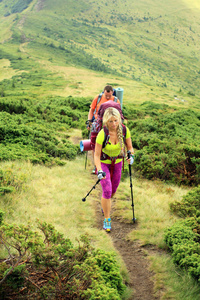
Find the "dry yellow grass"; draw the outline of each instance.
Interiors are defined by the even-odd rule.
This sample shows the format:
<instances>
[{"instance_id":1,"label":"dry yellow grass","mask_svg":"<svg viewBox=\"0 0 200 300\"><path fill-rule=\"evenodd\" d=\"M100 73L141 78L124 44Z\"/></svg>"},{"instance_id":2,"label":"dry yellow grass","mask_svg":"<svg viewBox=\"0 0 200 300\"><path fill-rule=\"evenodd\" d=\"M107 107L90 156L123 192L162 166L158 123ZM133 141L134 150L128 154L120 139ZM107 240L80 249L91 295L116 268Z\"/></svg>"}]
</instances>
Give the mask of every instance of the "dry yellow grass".
<instances>
[{"instance_id":1,"label":"dry yellow grass","mask_svg":"<svg viewBox=\"0 0 200 300\"><path fill-rule=\"evenodd\" d=\"M26 188L19 193L3 196L1 207L6 213L6 218L9 222L26 223L30 221L34 225L36 218L55 225L56 229L65 235L70 237L74 241L83 233L87 232L98 245L104 246L104 232L98 231L95 226L95 209L94 201L100 201L99 197L100 185L87 197L86 202L82 202L82 198L84 198L95 183L97 178L94 176L91 177L89 171L92 167L89 154L87 168L85 171L85 154L73 161L66 161L66 165L49 168L40 165L34 166L30 164L23 164L19 162L11 163L1 163L1 168L6 169L10 168L26 175L27 179ZM165 228L172 225L178 218L170 213L169 206L171 202L181 200L182 196L188 192L189 188L185 188L166 184L159 181L150 181L143 179L138 179L133 176L133 198L135 206L135 214L138 226L137 229L130 233L130 239L138 239L144 244L152 243L162 247L164 245L163 236ZM128 222L132 222L131 194L129 177L120 184L116 195L115 208L114 214L119 216ZM111 240L107 237L111 248Z\"/></svg>"},{"instance_id":2,"label":"dry yellow grass","mask_svg":"<svg viewBox=\"0 0 200 300\"><path fill-rule=\"evenodd\" d=\"M37 218L41 220L54 225L56 229L74 242L83 234L87 233L92 239L92 243L97 247L105 248L109 251L114 251L111 239L103 230L99 231L95 226L95 219L94 202L98 196L98 191L94 190L88 198L86 202L82 202L82 199L96 182L96 177L91 178L88 170L85 170L84 160L86 156L82 156L73 161L67 161L65 166L60 166L49 168L40 165L34 166L30 164L17 162L13 163L1 163L1 168L6 169L11 168L13 171L20 170L20 173L26 174L27 180L25 187L20 193L12 194L8 194L2 197L0 208L5 212L5 220L12 223L23 224L30 222L34 225Z\"/></svg>"},{"instance_id":3,"label":"dry yellow grass","mask_svg":"<svg viewBox=\"0 0 200 300\"><path fill-rule=\"evenodd\" d=\"M9 79L13 77L15 75L22 73L22 71L17 70L10 67L10 61L7 59L0 59L0 81L4 80L5 79Z\"/></svg>"},{"instance_id":4,"label":"dry yellow grass","mask_svg":"<svg viewBox=\"0 0 200 300\"><path fill-rule=\"evenodd\" d=\"M191 97L184 97L185 102L184 103L174 97L177 91L170 91L167 89L149 86L138 81L116 76L113 74L105 74L81 68L66 66L62 66L56 65L46 60L41 60L39 61L30 54L27 47L29 43L25 43L20 46L20 51L26 53L33 59L40 63L41 67L53 73L54 77L61 77L67 82L62 86L41 92L40 96L50 95L66 97L68 96L91 97L92 100L98 93L102 91L104 86L111 83L115 87L121 87L124 89L123 100L124 104L132 103L138 105L146 101L151 101L159 103L164 103L172 106L189 108L193 105ZM0 65L0 80L9 79L23 71L20 71L12 69L8 60L1 60ZM39 92L34 90L33 92Z\"/></svg>"},{"instance_id":5,"label":"dry yellow grass","mask_svg":"<svg viewBox=\"0 0 200 300\"><path fill-rule=\"evenodd\" d=\"M189 1L187 0L183 0L183 1L188 8L195 11L198 10L196 9L200 10L200 2L197 0L193 0Z\"/></svg>"},{"instance_id":6,"label":"dry yellow grass","mask_svg":"<svg viewBox=\"0 0 200 300\"><path fill-rule=\"evenodd\" d=\"M12 15L5 17L7 18L1 18L1 27L0 38L0 42L3 43L6 41L7 41L12 38L12 33L11 29L13 24L13 20L15 19L15 15L14 15L10 14Z\"/></svg>"},{"instance_id":7,"label":"dry yellow grass","mask_svg":"<svg viewBox=\"0 0 200 300\"><path fill-rule=\"evenodd\" d=\"M34 166L28 163L16 162L12 163L8 162L1 162L0 168L5 169L11 169L15 172L26 174L27 180L23 190L19 193L13 194L8 194L2 197L0 207L5 213L5 219L8 223L23 224L31 223L36 229L36 219L54 225L56 229L75 244L82 234L88 234L91 240L91 244L96 248L99 248L105 251L116 253L117 259L120 263L123 272L127 277L125 265L121 258L119 253L115 251L111 237L103 230L98 230L95 224L96 220L95 215L95 202L99 200L99 185L86 199L85 203L82 200L98 179L94 176L90 177L89 165L85 171L85 155L73 161L67 161L66 165L49 168L39 165Z\"/></svg>"},{"instance_id":8,"label":"dry yellow grass","mask_svg":"<svg viewBox=\"0 0 200 300\"><path fill-rule=\"evenodd\" d=\"M123 99L123 103L132 103L137 105L142 103L145 101L152 101L160 103L164 103L169 105L179 107L184 105L185 108L190 107L192 99L187 98L185 102L181 104L180 100L175 99L174 95L177 91L171 91L169 94L169 90L166 89L166 95L163 88L156 87L152 88L152 87L130 79L108 75L103 74L89 70L73 67L54 66L48 62L43 62L43 67L49 70L55 74L61 76L66 79L66 85L60 89L58 89L52 92L53 95L57 95L65 97L72 95L74 96L87 97L91 97L92 100L98 93L102 91L104 86L111 83L115 87L120 87L124 89Z\"/></svg>"},{"instance_id":9,"label":"dry yellow grass","mask_svg":"<svg viewBox=\"0 0 200 300\"><path fill-rule=\"evenodd\" d=\"M96 206L95 202L99 201L100 184L87 198L85 203L82 200L95 183L97 178L90 175L91 166L85 170L85 156L82 156L73 161L67 161L66 165L49 168L40 165L34 166L28 163L14 162L1 162L0 166L3 170L10 168L17 172L26 174L27 180L23 190L19 193L7 195L1 198L0 208L5 212L5 219L8 223L26 224L30 222L34 227L36 218L54 225L56 229L70 239L75 245L81 234L88 234L91 239L91 243L95 247L108 251L116 252L117 258L120 263L123 274L127 277L127 273L126 268L119 253L114 248L111 237L102 230L96 228L95 208ZM133 188L135 208L135 214L138 226L130 233L128 238L133 240L138 239L143 244L153 244L164 247L163 236L165 228L173 224L177 218L169 212L169 203L180 199L189 189L165 184L159 181L151 181L139 179L133 176ZM171 272L175 272L169 257L163 254L162 256L155 253L149 257L151 260L151 268L155 273L155 287L158 291L165 286L166 288L164 295L170 295L171 285L167 287L170 281ZM115 215L119 216L127 222L132 222L132 214L129 177L125 181L121 182L115 198ZM170 271L165 263L171 266ZM174 294L173 288L171 293Z\"/></svg>"},{"instance_id":10,"label":"dry yellow grass","mask_svg":"<svg viewBox=\"0 0 200 300\"><path fill-rule=\"evenodd\" d=\"M188 192L189 188L185 188L166 184L160 181L150 181L143 179L138 179L134 178L132 181L133 185L133 195L135 214L137 221L138 226L136 232L135 230L131 232L129 238L135 240L140 240L144 244L154 244L159 246L164 247L164 240L163 240L165 228L170 227L178 218L174 214L170 213L169 204L175 201L180 201L184 195ZM119 214L123 216L126 220L131 222L132 218L131 196L130 183L129 178L120 184L118 195L119 200L116 202L116 206L118 209L114 214Z\"/></svg>"}]
</instances>

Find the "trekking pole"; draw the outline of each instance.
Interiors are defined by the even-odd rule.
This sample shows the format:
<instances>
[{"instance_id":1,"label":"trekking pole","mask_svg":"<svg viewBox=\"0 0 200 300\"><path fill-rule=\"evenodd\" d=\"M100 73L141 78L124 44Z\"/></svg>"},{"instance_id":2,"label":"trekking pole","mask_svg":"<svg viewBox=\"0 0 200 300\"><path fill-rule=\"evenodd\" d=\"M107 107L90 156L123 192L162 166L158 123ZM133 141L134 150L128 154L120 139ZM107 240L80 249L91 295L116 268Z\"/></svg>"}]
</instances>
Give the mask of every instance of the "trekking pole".
<instances>
[{"instance_id":1,"label":"trekking pole","mask_svg":"<svg viewBox=\"0 0 200 300\"><path fill-rule=\"evenodd\" d=\"M86 151L85 165L85 169L86 169L87 163L87 159L88 151ZM89 121L88 120L85 122L87 126L88 124L89 126ZM88 137L90 140L90 130L89 133L89 137Z\"/></svg>"},{"instance_id":2,"label":"trekking pole","mask_svg":"<svg viewBox=\"0 0 200 300\"><path fill-rule=\"evenodd\" d=\"M86 170L87 162L87 152L88 154L87 150L86 153L85 164L85 168Z\"/></svg>"},{"instance_id":3,"label":"trekking pole","mask_svg":"<svg viewBox=\"0 0 200 300\"><path fill-rule=\"evenodd\" d=\"M133 197L133 193L132 178L131 166L129 163L129 168L130 182L131 194L132 204L131 204L133 212L133 219L132 219L135 224L136 219L134 215L134 206ZM127 151L128 157L129 160L131 156L131 152L129 151Z\"/></svg>"},{"instance_id":4,"label":"trekking pole","mask_svg":"<svg viewBox=\"0 0 200 300\"><path fill-rule=\"evenodd\" d=\"M84 203L86 201L86 197L90 194L93 189L95 189L96 185L100 182L100 180L99 178L95 184L87 194L82 200Z\"/></svg>"}]
</instances>

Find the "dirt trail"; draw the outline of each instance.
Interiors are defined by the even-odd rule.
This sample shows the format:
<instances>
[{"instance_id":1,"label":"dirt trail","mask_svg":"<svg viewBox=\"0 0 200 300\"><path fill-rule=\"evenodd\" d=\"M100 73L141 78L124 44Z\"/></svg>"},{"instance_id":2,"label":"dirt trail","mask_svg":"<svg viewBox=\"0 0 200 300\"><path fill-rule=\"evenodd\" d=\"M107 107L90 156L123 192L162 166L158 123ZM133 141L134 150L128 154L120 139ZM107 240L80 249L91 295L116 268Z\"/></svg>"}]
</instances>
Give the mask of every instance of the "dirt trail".
<instances>
[{"instance_id":1,"label":"dirt trail","mask_svg":"<svg viewBox=\"0 0 200 300\"><path fill-rule=\"evenodd\" d=\"M153 279L152 281L153 273L149 269L149 265L144 248L140 246L139 242L135 241L130 241L127 237L128 233L133 230L137 230L137 223L123 223L123 221L112 217L112 228L111 232L105 234L110 234L111 238L116 249L120 254L126 266L129 273L129 282L128 286L133 290L133 296L129 299L138 300L152 300L159 299L159 297L154 295L153 286ZM97 229L102 230L103 221L103 217L101 211L100 201L96 201L96 211Z\"/></svg>"},{"instance_id":2,"label":"dirt trail","mask_svg":"<svg viewBox=\"0 0 200 300\"><path fill-rule=\"evenodd\" d=\"M129 274L129 281L128 285L133 292L133 294L130 300L156 300L161 298L154 295L154 291L153 274L149 269L149 264L145 250L138 241L130 241L127 236L132 230L137 230L137 222L124 223L122 219L112 218L112 229L110 233L104 233L110 235L114 246L119 253L123 260L125 264ZM101 212L101 206L100 202L101 194L101 188L98 184L97 188L99 191L99 198L95 201L96 221L97 229L102 230L103 222L103 216ZM88 152L88 159L91 160L91 154L92 153ZM113 212L115 198L112 202L112 210ZM91 175L93 179L95 175ZM77 138L76 141L77 144Z\"/></svg>"}]
</instances>

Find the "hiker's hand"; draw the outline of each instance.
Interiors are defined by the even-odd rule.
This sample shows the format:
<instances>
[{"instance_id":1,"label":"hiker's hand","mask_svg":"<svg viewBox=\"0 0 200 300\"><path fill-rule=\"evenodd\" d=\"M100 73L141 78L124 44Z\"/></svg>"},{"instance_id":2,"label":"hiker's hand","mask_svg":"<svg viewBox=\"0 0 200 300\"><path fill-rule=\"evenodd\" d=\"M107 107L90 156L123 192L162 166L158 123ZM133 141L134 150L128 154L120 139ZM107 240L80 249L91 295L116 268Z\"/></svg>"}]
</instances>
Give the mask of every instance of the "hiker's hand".
<instances>
[{"instance_id":1,"label":"hiker's hand","mask_svg":"<svg viewBox=\"0 0 200 300\"><path fill-rule=\"evenodd\" d=\"M129 160L130 160L129 163L131 166L133 164L134 160L134 155L132 155Z\"/></svg>"},{"instance_id":2,"label":"hiker's hand","mask_svg":"<svg viewBox=\"0 0 200 300\"><path fill-rule=\"evenodd\" d=\"M134 161L134 155L130 153L132 152L128 151L127 154L127 158L126 159L129 164L132 165Z\"/></svg>"},{"instance_id":3,"label":"hiker's hand","mask_svg":"<svg viewBox=\"0 0 200 300\"><path fill-rule=\"evenodd\" d=\"M88 120L84 123L86 123L86 127L89 131L92 123L92 120Z\"/></svg>"},{"instance_id":4,"label":"hiker's hand","mask_svg":"<svg viewBox=\"0 0 200 300\"><path fill-rule=\"evenodd\" d=\"M105 179L106 173L101 170L97 172L99 173L97 174L98 178L98 179L102 180L100 179Z\"/></svg>"}]
</instances>

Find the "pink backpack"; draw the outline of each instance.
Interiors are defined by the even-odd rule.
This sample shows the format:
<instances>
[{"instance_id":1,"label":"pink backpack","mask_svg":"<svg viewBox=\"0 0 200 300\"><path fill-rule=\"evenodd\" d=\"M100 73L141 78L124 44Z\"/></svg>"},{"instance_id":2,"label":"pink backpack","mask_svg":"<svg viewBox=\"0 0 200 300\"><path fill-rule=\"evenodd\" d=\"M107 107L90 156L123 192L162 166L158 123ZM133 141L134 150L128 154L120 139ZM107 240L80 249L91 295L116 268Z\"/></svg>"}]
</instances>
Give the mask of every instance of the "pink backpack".
<instances>
[{"instance_id":1,"label":"pink backpack","mask_svg":"<svg viewBox=\"0 0 200 300\"><path fill-rule=\"evenodd\" d=\"M114 100L110 100L102 104L101 105L99 109L97 114L97 118L92 124L91 135L90 140L91 138L91 147L94 151L95 147L95 144L96 138L99 132L102 128L102 121L104 113L107 108L112 107L116 108L119 112L121 116L121 119L124 120L124 118L120 104L113 101Z\"/></svg>"}]
</instances>

